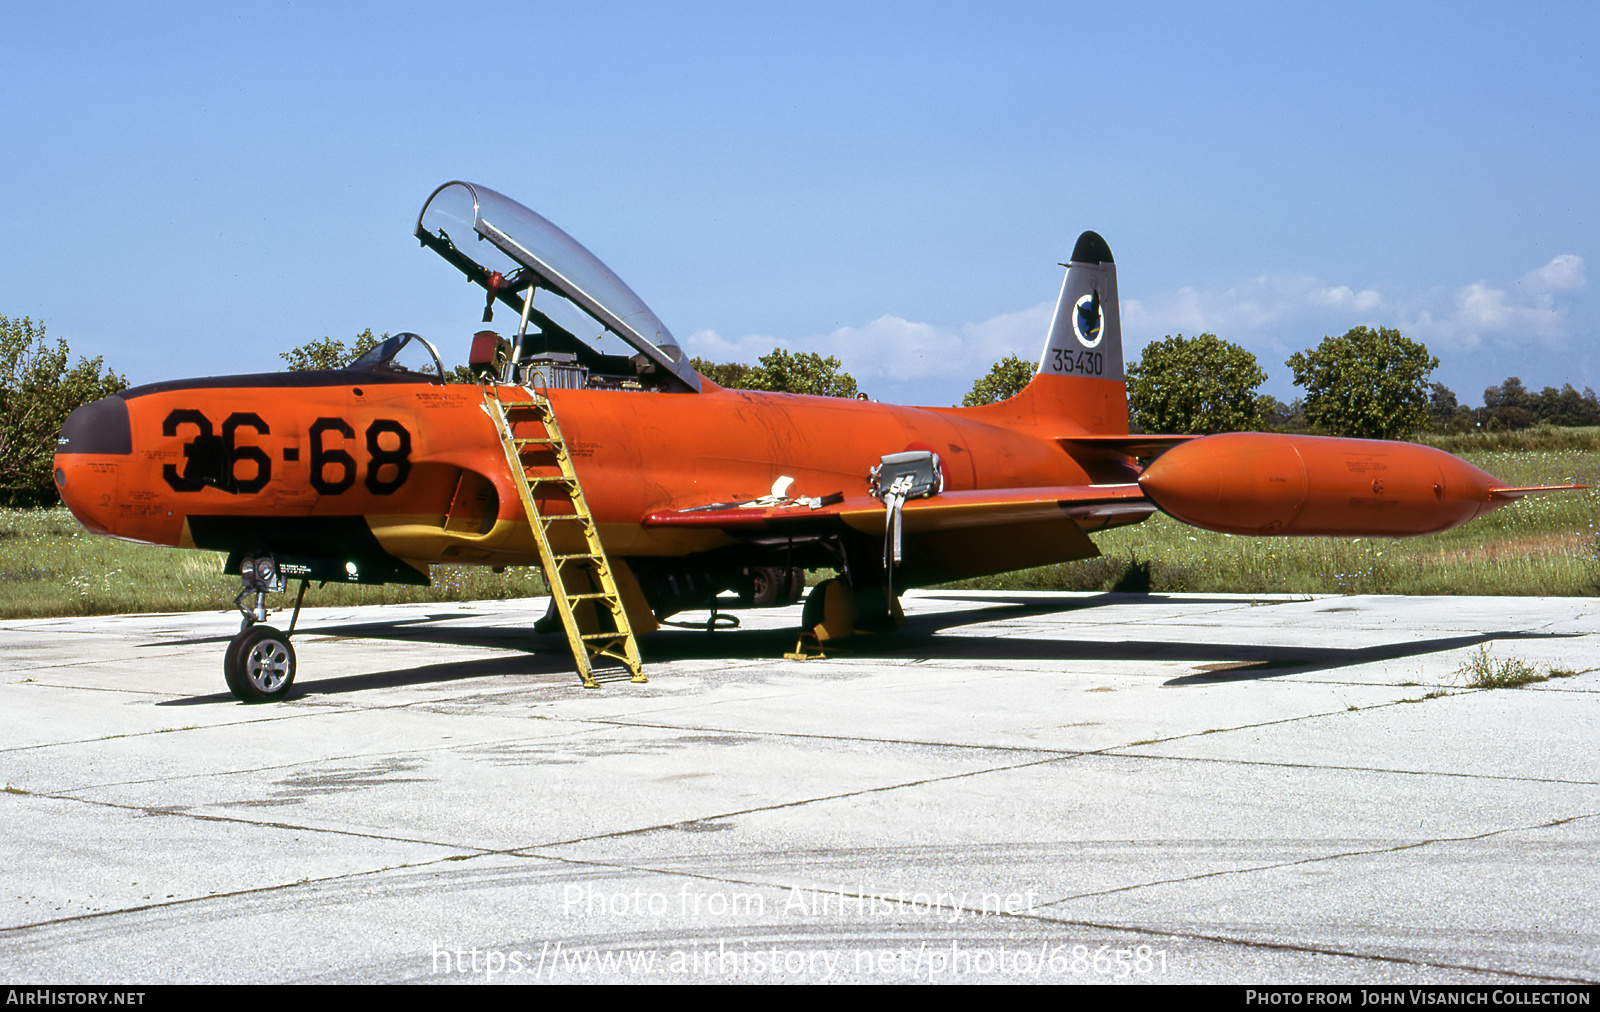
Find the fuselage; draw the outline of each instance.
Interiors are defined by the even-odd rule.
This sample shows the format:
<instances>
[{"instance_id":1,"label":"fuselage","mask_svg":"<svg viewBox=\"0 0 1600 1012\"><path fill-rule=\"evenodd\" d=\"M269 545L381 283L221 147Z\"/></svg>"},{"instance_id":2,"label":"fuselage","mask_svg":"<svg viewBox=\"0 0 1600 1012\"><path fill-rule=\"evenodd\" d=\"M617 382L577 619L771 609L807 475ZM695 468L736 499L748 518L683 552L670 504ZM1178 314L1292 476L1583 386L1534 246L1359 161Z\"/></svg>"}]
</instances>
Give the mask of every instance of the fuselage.
<instances>
[{"instance_id":1,"label":"fuselage","mask_svg":"<svg viewBox=\"0 0 1600 1012\"><path fill-rule=\"evenodd\" d=\"M532 564L538 556L479 386L417 382L414 377L329 371L169 382L136 388L85 407L66 425L56 463L61 496L90 530L129 540L233 552L274 550L310 555L326 539L359 538L364 527L388 555L418 567L431 563ZM1082 484L1096 479L1057 442L1062 421L965 410L903 407L859 400L710 388L697 394L552 389L548 392L608 553L620 557L670 557L709 551L734 543L722 532L645 525L651 513L759 498L786 476L793 497L862 492L870 469L885 454L924 449L940 454L948 491Z\"/></svg>"}]
</instances>

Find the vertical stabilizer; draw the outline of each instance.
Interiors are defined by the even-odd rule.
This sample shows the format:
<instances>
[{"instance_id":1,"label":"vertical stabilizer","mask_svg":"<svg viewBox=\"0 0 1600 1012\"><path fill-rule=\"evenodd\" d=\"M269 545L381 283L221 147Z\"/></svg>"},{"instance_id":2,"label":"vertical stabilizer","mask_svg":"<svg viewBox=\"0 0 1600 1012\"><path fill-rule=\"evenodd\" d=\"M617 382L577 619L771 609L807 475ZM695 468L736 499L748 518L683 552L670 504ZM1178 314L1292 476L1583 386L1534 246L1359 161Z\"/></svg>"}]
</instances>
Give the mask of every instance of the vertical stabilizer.
<instances>
[{"instance_id":1,"label":"vertical stabilizer","mask_svg":"<svg viewBox=\"0 0 1600 1012\"><path fill-rule=\"evenodd\" d=\"M1076 376L1104 380L1125 381L1115 267L1111 252L1103 238L1093 231L1086 231L1078 239L1072 254L1038 371L1042 375Z\"/></svg>"}]
</instances>

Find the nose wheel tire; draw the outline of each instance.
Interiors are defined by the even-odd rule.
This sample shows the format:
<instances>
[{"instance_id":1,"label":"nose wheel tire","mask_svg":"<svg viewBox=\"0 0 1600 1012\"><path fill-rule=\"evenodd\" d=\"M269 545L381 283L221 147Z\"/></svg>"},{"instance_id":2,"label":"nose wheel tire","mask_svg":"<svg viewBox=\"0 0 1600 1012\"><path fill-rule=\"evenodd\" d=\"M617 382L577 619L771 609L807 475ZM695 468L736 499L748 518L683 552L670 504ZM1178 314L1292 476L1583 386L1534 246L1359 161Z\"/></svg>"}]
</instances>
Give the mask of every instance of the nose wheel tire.
<instances>
[{"instance_id":1,"label":"nose wheel tire","mask_svg":"<svg viewBox=\"0 0 1600 1012\"><path fill-rule=\"evenodd\" d=\"M233 638L225 654L224 673L229 689L243 702L279 701L286 697L295 677L296 663L295 651L288 637L274 627L256 624Z\"/></svg>"}]
</instances>

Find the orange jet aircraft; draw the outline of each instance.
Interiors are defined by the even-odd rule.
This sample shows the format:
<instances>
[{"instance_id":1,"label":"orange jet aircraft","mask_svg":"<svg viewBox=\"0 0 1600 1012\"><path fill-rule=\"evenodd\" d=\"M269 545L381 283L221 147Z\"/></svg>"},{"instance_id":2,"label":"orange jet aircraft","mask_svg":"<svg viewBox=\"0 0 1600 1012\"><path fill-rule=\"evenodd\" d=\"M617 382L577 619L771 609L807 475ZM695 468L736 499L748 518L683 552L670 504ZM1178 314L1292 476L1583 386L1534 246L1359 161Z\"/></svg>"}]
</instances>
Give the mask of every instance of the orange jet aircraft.
<instances>
[{"instance_id":1,"label":"orange jet aircraft","mask_svg":"<svg viewBox=\"0 0 1600 1012\"><path fill-rule=\"evenodd\" d=\"M127 540L227 552L227 572L241 574L243 626L224 654L227 684L244 701L283 699L296 675L292 634L309 581L427 584L430 563L541 566L554 593L540 631L564 625L579 674L592 686L591 665L609 656L643 681L634 635L685 609L711 607L729 589L760 605L797 600L805 569L834 568L840 575L813 588L804 607L802 637L827 640L897 620L900 589L1096 556L1089 532L1139 521L1158 509L1198 527L1238 534L1408 537L1447 530L1530 493L1581 486L1512 488L1448 453L1416 444L1254 433L1198 437L1129 435L1115 268L1105 240L1091 231L1077 239L1034 380L1011 400L975 408L900 407L859 400L723 389L696 372L667 328L617 276L567 234L531 210L481 185L452 181L430 195L414 235L487 292L486 322L498 301L518 316L514 337L479 331L468 361L479 382L448 384L434 348L413 334L394 336L342 369L158 382L82 406L63 425L54 474L66 505L89 530ZM302 581L287 632L266 625L266 594Z\"/></svg>"}]
</instances>

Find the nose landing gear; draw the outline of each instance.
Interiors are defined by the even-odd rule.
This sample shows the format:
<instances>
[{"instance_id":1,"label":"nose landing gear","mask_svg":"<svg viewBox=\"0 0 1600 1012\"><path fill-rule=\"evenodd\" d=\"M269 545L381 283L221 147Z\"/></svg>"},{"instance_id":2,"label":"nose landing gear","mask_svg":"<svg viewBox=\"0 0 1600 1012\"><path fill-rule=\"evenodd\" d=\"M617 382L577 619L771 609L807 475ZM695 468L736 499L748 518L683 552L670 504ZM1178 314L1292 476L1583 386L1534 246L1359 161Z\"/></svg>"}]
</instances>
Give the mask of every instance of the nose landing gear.
<instances>
[{"instance_id":1,"label":"nose landing gear","mask_svg":"<svg viewBox=\"0 0 1600 1012\"><path fill-rule=\"evenodd\" d=\"M265 602L266 593L283 591L286 582L271 555L241 560L243 588L233 601L243 615L240 632L230 641L224 657L224 676L229 689L243 702L270 702L284 699L292 686L296 671L296 654L290 641L309 582L302 579L288 631L284 632L265 624L268 613ZM244 599L254 594L254 601L247 606Z\"/></svg>"}]
</instances>

